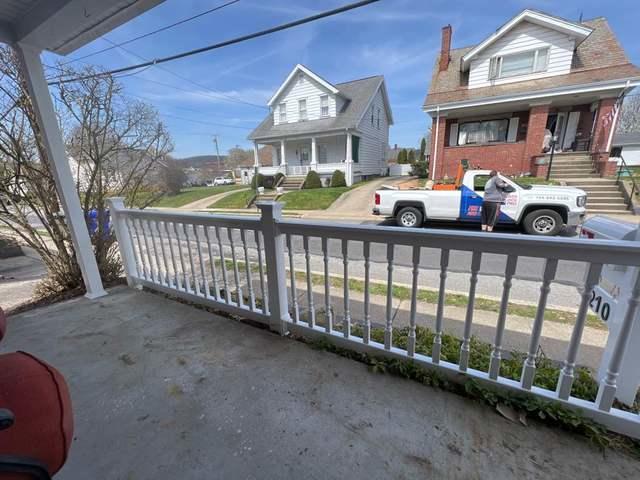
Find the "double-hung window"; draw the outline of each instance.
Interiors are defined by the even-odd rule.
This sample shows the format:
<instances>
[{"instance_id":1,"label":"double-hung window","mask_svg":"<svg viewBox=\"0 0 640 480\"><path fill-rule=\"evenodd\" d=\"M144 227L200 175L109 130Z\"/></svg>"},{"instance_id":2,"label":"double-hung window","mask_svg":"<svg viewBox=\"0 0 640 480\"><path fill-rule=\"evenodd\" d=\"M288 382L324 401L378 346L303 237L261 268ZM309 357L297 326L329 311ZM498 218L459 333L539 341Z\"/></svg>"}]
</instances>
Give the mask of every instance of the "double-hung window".
<instances>
[{"instance_id":1,"label":"double-hung window","mask_svg":"<svg viewBox=\"0 0 640 480\"><path fill-rule=\"evenodd\" d=\"M280 103L279 106L279 123L286 123L287 121L287 114L286 103Z\"/></svg>"},{"instance_id":2,"label":"double-hung window","mask_svg":"<svg viewBox=\"0 0 640 480\"><path fill-rule=\"evenodd\" d=\"M509 119L498 119L485 121L469 122L460 124L458 128L458 136L457 145L480 144L496 142L506 142L509 123Z\"/></svg>"},{"instance_id":3,"label":"double-hung window","mask_svg":"<svg viewBox=\"0 0 640 480\"><path fill-rule=\"evenodd\" d=\"M328 117L329 115L329 100L328 95L323 95L319 97L321 98L320 99L321 117Z\"/></svg>"},{"instance_id":4,"label":"double-hung window","mask_svg":"<svg viewBox=\"0 0 640 480\"><path fill-rule=\"evenodd\" d=\"M299 111L299 120L302 121L306 121L307 119L307 110L306 99L301 99L298 101Z\"/></svg>"},{"instance_id":5,"label":"double-hung window","mask_svg":"<svg viewBox=\"0 0 640 480\"><path fill-rule=\"evenodd\" d=\"M379 107L377 110L377 128L380 129L380 117L381 111Z\"/></svg>"},{"instance_id":6,"label":"double-hung window","mask_svg":"<svg viewBox=\"0 0 640 480\"><path fill-rule=\"evenodd\" d=\"M547 70L549 57L549 48L546 47L538 49L500 56L495 56L490 59L489 79L497 79L542 72Z\"/></svg>"}]
</instances>

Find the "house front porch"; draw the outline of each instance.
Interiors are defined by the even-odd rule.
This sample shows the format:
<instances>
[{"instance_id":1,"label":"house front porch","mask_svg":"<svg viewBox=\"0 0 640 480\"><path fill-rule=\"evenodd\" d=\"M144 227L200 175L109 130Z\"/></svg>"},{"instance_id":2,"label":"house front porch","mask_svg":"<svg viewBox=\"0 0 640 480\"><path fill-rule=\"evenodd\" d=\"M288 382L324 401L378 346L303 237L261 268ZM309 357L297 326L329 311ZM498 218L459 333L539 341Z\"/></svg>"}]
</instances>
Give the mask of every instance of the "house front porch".
<instances>
[{"instance_id":1,"label":"house front porch","mask_svg":"<svg viewBox=\"0 0 640 480\"><path fill-rule=\"evenodd\" d=\"M124 478L200 479L205 478L423 478L538 478L539 474L559 478L635 478L639 468L637 460L610 450L604 463L601 450L576 436L532 422L526 427L508 421L478 402L390 375L375 374L364 364L313 348L295 340L144 291L119 286L109 290L109 295L94 301L78 298L10 317L7 335L0 347L1 352L27 350L62 370L69 383L75 414L75 434L67 464L55 479Z\"/></svg>"},{"instance_id":2,"label":"house front porch","mask_svg":"<svg viewBox=\"0 0 640 480\"><path fill-rule=\"evenodd\" d=\"M258 173L272 176L282 172L285 176L304 177L310 171L317 171L324 183L328 184L334 171L338 170L343 172L349 186L358 180L359 173L355 169L359 160L359 137L348 131L346 134L330 135L319 135L310 137L270 139L254 143L255 162L253 170L247 177L249 182L257 166ZM259 155L260 146L270 149L270 155Z\"/></svg>"},{"instance_id":3,"label":"house front porch","mask_svg":"<svg viewBox=\"0 0 640 480\"><path fill-rule=\"evenodd\" d=\"M554 152L576 159L576 169L587 161L591 164L586 173L593 171L600 176L612 175L615 170L615 161L609 161L609 153L616 117L614 105L618 99L610 94L606 98L602 98L601 92L587 94L565 95L533 101L514 101L448 109L438 112L433 120L434 139L431 148L431 177L436 178L455 176L460 160L467 159L472 166L494 169L510 175L530 174L536 176L544 176L547 172L552 138L555 142Z\"/></svg>"}]
</instances>

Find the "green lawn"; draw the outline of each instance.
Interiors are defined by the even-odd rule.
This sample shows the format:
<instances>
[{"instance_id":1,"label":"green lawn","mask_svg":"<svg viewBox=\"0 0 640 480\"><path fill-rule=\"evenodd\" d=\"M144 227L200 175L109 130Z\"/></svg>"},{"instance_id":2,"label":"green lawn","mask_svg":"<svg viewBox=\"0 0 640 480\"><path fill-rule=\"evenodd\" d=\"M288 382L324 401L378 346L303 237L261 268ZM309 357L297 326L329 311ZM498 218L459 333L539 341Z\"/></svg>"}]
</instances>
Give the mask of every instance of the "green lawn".
<instances>
[{"instance_id":1,"label":"green lawn","mask_svg":"<svg viewBox=\"0 0 640 480\"><path fill-rule=\"evenodd\" d=\"M278 201L284 203L284 209L291 210L308 210L327 209L341 194L361 185L359 184L353 187L330 187L315 189L300 190L289 192L278 198Z\"/></svg>"},{"instance_id":2,"label":"green lawn","mask_svg":"<svg viewBox=\"0 0 640 480\"><path fill-rule=\"evenodd\" d=\"M524 177L511 177L513 180L522 185L558 185L559 183L555 180L551 179L547 180L543 177L522 176Z\"/></svg>"},{"instance_id":3,"label":"green lawn","mask_svg":"<svg viewBox=\"0 0 640 480\"><path fill-rule=\"evenodd\" d=\"M196 187L184 188L178 195L167 195L161 198L152 205L155 207L180 207L195 201L203 199L210 196L225 192L242 188L247 188L243 185L222 185L224 186L208 187Z\"/></svg>"},{"instance_id":4,"label":"green lawn","mask_svg":"<svg viewBox=\"0 0 640 480\"><path fill-rule=\"evenodd\" d=\"M246 208L247 204L253 195L255 195L255 190L249 189L233 193L225 197L220 199L207 207L210 208L228 208L235 209Z\"/></svg>"}]
</instances>

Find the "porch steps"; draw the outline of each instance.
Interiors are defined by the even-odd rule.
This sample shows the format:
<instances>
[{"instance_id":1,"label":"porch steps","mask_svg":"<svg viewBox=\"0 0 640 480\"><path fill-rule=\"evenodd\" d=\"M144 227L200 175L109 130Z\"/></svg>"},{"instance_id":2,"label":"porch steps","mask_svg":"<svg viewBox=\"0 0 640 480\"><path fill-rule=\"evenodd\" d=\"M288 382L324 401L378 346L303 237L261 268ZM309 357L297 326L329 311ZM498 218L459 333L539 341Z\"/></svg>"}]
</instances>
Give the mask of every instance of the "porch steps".
<instances>
[{"instance_id":1,"label":"porch steps","mask_svg":"<svg viewBox=\"0 0 640 480\"><path fill-rule=\"evenodd\" d=\"M554 179L566 182L567 185L574 186L583 190L587 193L587 202L586 206L588 214L613 214L632 215L632 211L629 211L623 195L615 180L608 178L602 178L597 174L592 172L593 167L590 162L582 160L580 165L563 163L557 167L554 160L551 171Z\"/></svg>"},{"instance_id":2,"label":"porch steps","mask_svg":"<svg viewBox=\"0 0 640 480\"><path fill-rule=\"evenodd\" d=\"M305 178L304 176L287 176L280 185L285 191L296 190L300 190L304 184Z\"/></svg>"}]
</instances>

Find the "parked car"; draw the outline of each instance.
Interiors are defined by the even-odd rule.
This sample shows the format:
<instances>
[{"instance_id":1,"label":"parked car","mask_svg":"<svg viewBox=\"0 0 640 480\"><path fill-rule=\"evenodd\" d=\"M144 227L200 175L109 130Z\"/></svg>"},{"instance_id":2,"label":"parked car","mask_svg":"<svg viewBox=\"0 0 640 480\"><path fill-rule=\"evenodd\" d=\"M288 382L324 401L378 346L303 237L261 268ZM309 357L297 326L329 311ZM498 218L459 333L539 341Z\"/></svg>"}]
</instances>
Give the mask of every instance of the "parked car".
<instances>
[{"instance_id":1,"label":"parked car","mask_svg":"<svg viewBox=\"0 0 640 480\"><path fill-rule=\"evenodd\" d=\"M372 213L395 218L398 225L405 227L421 227L424 221L432 220L479 223L485 185L489 178L490 170L470 170L465 172L461 184L456 188L425 190L400 190L396 188L384 188L375 192L375 206ZM583 190L573 187L519 184L516 180L500 175L503 180L513 187L514 191L508 195L501 209L499 223L521 225L527 234L551 236L558 234L564 225L572 227L578 226L584 220L587 195Z\"/></svg>"},{"instance_id":2,"label":"parked car","mask_svg":"<svg viewBox=\"0 0 640 480\"><path fill-rule=\"evenodd\" d=\"M207 186L214 187L212 186L231 185L235 184L235 180L233 178L225 177L217 177L212 181L207 182Z\"/></svg>"}]
</instances>

